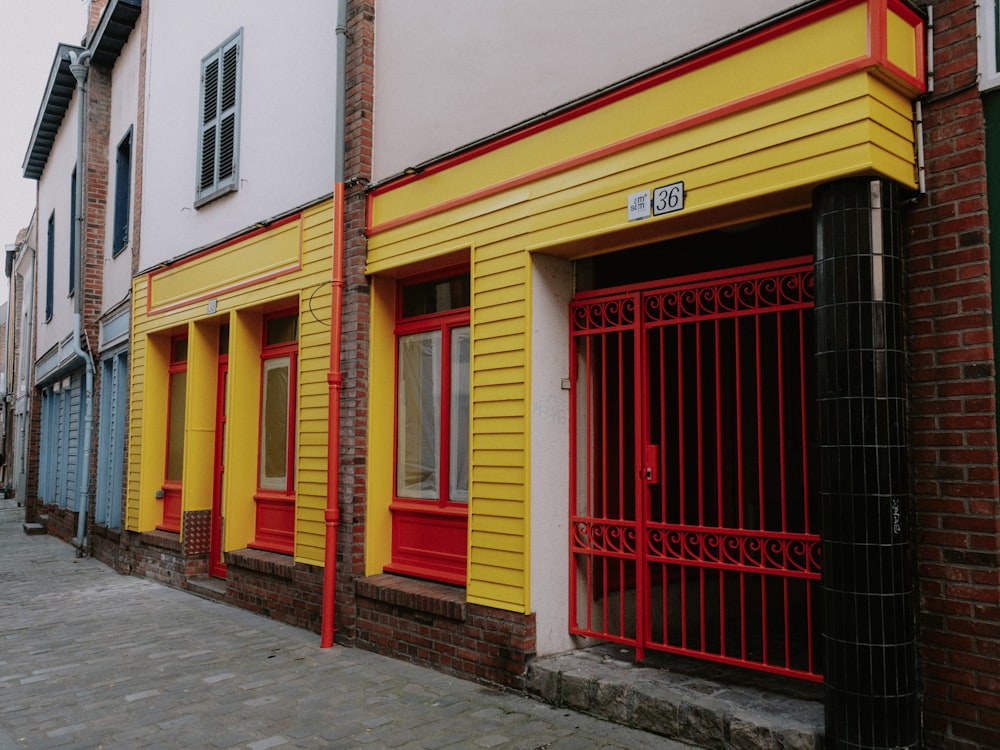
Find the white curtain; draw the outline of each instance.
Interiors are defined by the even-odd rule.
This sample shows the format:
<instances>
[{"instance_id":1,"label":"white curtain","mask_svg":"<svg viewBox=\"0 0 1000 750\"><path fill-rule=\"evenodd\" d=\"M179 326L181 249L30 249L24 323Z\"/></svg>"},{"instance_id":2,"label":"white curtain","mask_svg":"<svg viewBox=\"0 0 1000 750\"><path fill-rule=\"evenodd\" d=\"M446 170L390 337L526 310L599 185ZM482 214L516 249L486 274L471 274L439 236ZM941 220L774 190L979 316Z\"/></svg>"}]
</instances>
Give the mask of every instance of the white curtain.
<instances>
[{"instance_id":1,"label":"white curtain","mask_svg":"<svg viewBox=\"0 0 1000 750\"><path fill-rule=\"evenodd\" d=\"M439 477L441 393L441 332L437 330L400 336L398 346L397 441L396 493L400 497L423 499L439 499Z\"/></svg>"}]
</instances>

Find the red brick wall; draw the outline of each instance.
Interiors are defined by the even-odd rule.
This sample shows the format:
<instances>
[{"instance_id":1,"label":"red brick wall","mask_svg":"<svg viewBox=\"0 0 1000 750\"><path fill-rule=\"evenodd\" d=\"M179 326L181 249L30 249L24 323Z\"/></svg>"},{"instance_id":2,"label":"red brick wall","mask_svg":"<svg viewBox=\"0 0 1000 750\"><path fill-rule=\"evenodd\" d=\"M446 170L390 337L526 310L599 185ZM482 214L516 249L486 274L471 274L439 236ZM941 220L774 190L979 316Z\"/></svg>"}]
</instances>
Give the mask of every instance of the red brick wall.
<instances>
[{"instance_id":1,"label":"red brick wall","mask_svg":"<svg viewBox=\"0 0 1000 750\"><path fill-rule=\"evenodd\" d=\"M291 557L253 550L242 550L227 554L227 585L224 601L282 622L319 633L321 624L321 611L323 570L319 567L293 562ZM319 648L319 638L315 644Z\"/></svg>"},{"instance_id":2,"label":"red brick wall","mask_svg":"<svg viewBox=\"0 0 1000 750\"><path fill-rule=\"evenodd\" d=\"M89 531L89 544L91 556L116 571L123 572L123 566L127 566L128 562L122 559L121 550L121 533L117 530L112 530L99 526L92 526Z\"/></svg>"},{"instance_id":3,"label":"red brick wall","mask_svg":"<svg viewBox=\"0 0 1000 750\"><path fill-rule=\"evenodd\" d=\"M77 537L77 511L52 504L45 504L40 507L40 514L45 517L44 522L48 534L52 535L63 541L71 541Z\"/></svg>"},{"instance_id":4,"label":"red brick wall","mask_svg":"<svg viewBox=\"0 0 1000 750\"><path fill-rule=\"evenodd\" d=\"M983 108L977 86L976 4L971 0L933 2L935 90L924 106L927 192L911 210L908 261L911 368L911 416L920 598L918 631L924 691L924 722L926 747L959 750L1000 747L1000 507L998 501L996 406Z\"/></svg>"},{"instance_id":5,"label":"red brick wall","mask_svg":"<svg viewBox=\"0 0 1000 750\"><path fill-rule=\"evenodd\" d=\"M120 572L147 578L175 587L182 588L189 573L188 566L192 566L195 570L207 568L207 555L200 559L189 560L184 557L178 535L164 532L151 531L141 533L121 532L123 568Z\"/></svg>"},{"instance_id":6,"label":"red brick wall","mask_svg":"<svg viewBox=\"0 0 1000 750\"><path fill-rule=\"evenodd\" d=\"M102 14L109 0L89 0L87 34L88 41L95 30Z\"/></svg>"},{"instance_id":7,"label":"red brick wall","mask_svg":"<svg viewBox=\"0 0 1000 750\"><path fill-rule=\"evenodd\" d=\"M40 413L41 409L40 392L29 384L32 393L28 404L26 446L25 485L24 498L19 498L25 505L25 521L30 522L37 522L40 511L40 500L38 496L38 459L40 447ZM34 306L31 317L34 325L38 326L38 318L41 283L38 278L39 273L35 272L32 276L33 289L31 291L32 299L26 303ZM28 239L37 260L38 246L38 230L37 217L33 220L31 232ZM37 335L30 336L30 351L21 355L30 357L32 363L36 363ZM32 364L30 377L34 378L34 364Z\"/></svg>"},{"instance_id":8,"label":"red brick wall","mask_svg":"<svg viewBox=\"0 0 1000 750\"><path fill-rule=\"evenodd\" d=\"M508 688L524 689L528 662L535 656L536 633L534 616L508 612L466 603L463 589L388 575L380 575L358 580L358 613L356 639L357 645L375 652L395 657L484 684Z\"/></svg>"}]
</instances>

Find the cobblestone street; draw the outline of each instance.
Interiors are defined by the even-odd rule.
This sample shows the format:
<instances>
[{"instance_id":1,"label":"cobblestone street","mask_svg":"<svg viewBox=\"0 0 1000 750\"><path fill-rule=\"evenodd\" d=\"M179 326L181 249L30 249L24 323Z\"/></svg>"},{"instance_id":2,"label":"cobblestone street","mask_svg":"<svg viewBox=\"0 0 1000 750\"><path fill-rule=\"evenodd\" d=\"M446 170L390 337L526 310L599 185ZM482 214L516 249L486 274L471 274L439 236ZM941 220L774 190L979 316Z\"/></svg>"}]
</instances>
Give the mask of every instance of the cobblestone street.
<instances>
[{"instance_id":1,"label":"cobblestone street","mask_svg":"<svg viewBox=\"0 0 1000 750\"><path fill-rule=\"evenodd\" d=\"M55 748L247 748L527 748L660 748L679 750L688 746L515 695L501 693L396 660L349 648L320 649L317 635L135 577L122 577L94 559L77 558L73 547L46 536L27 536L22 529L22 509L3 499L0 516L0 750Z\"/></svg>"}]
</instances>

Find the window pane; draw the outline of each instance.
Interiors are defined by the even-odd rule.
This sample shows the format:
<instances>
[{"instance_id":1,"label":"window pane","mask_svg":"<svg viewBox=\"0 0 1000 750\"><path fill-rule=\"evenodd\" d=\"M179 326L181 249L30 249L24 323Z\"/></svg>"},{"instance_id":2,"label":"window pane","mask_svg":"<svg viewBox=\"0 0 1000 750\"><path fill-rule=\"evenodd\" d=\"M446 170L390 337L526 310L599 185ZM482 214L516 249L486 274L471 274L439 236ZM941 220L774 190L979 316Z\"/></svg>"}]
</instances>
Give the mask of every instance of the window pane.
<instances>
[{"instance_id":1,"label":"window pane","mask_svg":"<svg viewBox=\"0 0 1000 750\"><path fill-rule=\"evenodd\" d=\"M403 286L402 295L402 306L401 317L405 318L443 312L470 306L469 273L463 273L456 276Z\"/></svg>"},{"instance_id":2,"label":"window pane","mask_svg":"<svg viewBox=\"0 0 1000 750\"><path fill-rule=\"evenodd\" d=\"M259 486L264 489L287 490L289 410L290 393L289 386L290 358L286 356L266 360L263 365L263 400L262 409L260 473Z\"/></svg>"},{"instance_id":3,"label":"window pane","mask_svg":"<svg viewBox=\"0 0 1000 750\"><path fill-rule=\"evenodd\" d=\"M178 482L182 481L184 437L184 419L186 399L186 371L170 374L170 384L168 426L168 445L166 479Z\"/></svg>"},{"instance_id":4,"label":"window pane","mask_svg":"<svg viewBox=\"0 0 1000 750\"><path fill-rule=\"evenodd\" d=\"M172 341L171 358L171 363L179 364L187 361L188 341L186 337L184 338L177 338Z\"/></svg>"},{"instance_id":5,"label":"window pane","mask_svg":"<svg viewBox=\"0 0 1000 750\"><path fill-rule=\"evenodd\" d=\"M468 502L469 442L470 337L470 328L465 326L451 330L451 392L450 396L449 499L453 501Z\"/></svg>"},{"instance_id":6,"label":"window pane","mask_svg":"<svg viewBox=\"0 0 1000 750\"><path fill-rule=\"evenodd\" d=\"M441 391L441 334L439 330L400 336L398 345L397 444L396 489L398 496L408 498L439 499L439 478Z\"/></svg>"},{"instance_id":7,"label":"window pane","mask_svg":"<svg viewBox=\"0 0 1000 750\"><path fill-rule=\"evenodd\" d=\"M267 319L265 323L265 345L270 346L285 343L295 342L297 339L297 326L298 316L294 314L280 317Z\"/></svg>"},{"instance_id":8,"label":"window pane","mask_svg":"<svg viewBox=\"0 0 1000 750\"><path fill-rule=\"evenodd\" d=\"M219 330L219 344L218 351L219 355L228 355L229 351L229 325L222 325Z\"/></svg>"}]
</instances>

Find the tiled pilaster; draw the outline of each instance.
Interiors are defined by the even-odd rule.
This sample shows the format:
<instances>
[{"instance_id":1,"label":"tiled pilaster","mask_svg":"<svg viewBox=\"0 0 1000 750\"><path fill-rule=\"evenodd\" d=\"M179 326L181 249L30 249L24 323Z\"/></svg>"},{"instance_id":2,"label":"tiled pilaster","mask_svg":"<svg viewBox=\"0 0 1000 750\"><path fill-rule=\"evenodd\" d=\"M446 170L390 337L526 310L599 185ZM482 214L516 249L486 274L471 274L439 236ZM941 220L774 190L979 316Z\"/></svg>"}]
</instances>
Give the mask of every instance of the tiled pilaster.
<instances>
[{"instance_id":1,"label":"tiled pilaster","mask_svg":"<svg viewBox=\"0 0 1000 750\"><path fill-rule=\"evenodd\" d=\"M819 490L822 511L826 713L826 746L830 748L916 748L919 742L910 490L905 415L905 368L902 269L901 189L895 183L869 178L855 178L822 185L813 194L817 242L816 293Z\"/></svg>"}]
</instances>

